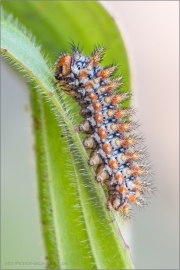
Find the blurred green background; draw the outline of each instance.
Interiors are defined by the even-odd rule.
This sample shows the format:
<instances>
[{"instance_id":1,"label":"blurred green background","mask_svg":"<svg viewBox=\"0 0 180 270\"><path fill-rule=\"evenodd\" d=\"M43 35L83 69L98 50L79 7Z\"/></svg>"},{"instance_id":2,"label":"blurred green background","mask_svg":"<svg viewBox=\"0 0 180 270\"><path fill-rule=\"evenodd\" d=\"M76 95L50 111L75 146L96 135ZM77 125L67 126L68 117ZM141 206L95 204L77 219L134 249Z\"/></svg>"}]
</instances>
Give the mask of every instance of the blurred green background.
<instances>
[{"instance_id":1,"label":"blurred green background","mask_svg":"<svg viewBox=\"0 0 180 270\"><path fill-rule=\"evenodd\" d=\"M150 200L149 207L141 211L135 211L132 221L123 228L125 239L130 248L136 268L141 269L178 269L178 241L179 237L178 208L179 195L178 190L178 70L178 22L179 14L177 1L163 1L159 2L153 1L127 1L113 2L115 1L100 2L109 9L113 17L119 25L126 43L131 60L130 64L133 76L133 88L134 95L133 102L139 111L137 115L142 124L141 131L146 135L146 141L155 172L155 185L159 190ZM1 134L2 146L2 193L1 197L2 205L2 269L45 269L44 252L40 229L37 195L35 165L33 147L33 139L31 119L28 101L28 95L26 84L19 77L6 63L2 62L1 85L2 90L1 117L2 130ZM28 15L28 1L27 3L25 16L30 29L33 22L37 27L37 31L44 31L44 43L47 39L44 26L47 9L43 11L43 2L41 2L38 18ZM66 49L70 37L80 42L84 37L70 29L67 36L60 36L61 43L54 47L51 42L47 43L47 47L52 58L56 55L57 49ZM90 52L95 41L102 43L97 33L84 31L84 36L93 35L92 43L85 48L85 52ZM107 36L105 45L109 47L105 63L112 63L112 58L116 59ZM74 12L75 20L72 17L74 25L77 21L82 29L84 25L80 14L76 8ZM101 19L98 9L94 9L95 15L106 30L108 26ZM60 24L61 17L56 24L51 26L52 33L54 28L67 27ZM52 12L57 12L55 1L50 4ZM128 76L128 67L122 67L124 76ZM11 6L11 2L7 2L7 7ZM125 88L129 87L127 81ZM24 12L18 9L19 13Z\"/></svg>"}]
</instances>

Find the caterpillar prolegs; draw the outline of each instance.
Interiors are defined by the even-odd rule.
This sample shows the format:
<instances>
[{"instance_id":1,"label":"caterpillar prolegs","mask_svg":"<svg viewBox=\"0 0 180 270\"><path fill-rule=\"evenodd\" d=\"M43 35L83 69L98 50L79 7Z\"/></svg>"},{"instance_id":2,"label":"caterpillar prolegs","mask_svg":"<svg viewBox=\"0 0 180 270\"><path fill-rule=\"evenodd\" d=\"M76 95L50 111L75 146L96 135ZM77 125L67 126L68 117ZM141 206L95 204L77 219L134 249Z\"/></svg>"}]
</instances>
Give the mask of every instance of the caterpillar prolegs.
<instances>
[{"instance_id":1,"label":"caterpillar prolegs","mask_svg":"<svg viewBox=\"0 0 180 270\"><path fill-rule=\"evenodd\" d=\"M89 57L84 56L77 46L72 45L72 54L66 53L60 56L56 64L55 73L55 77L60 87L69 95L78 102L81 107L80 114L85 120L79 125L79 131L88 134L83 143L85 149L92 149L91 153L89 157L89 165L95 167L96 176L96 180L106 185L108 192L108 209L113 209L121 213L124 218L130 218L131 207L132 203L138 206L142 206L146 204L145 195L152 191L151 182L147 181L148 171L148 166L144 164L146 154L144 149L141 147L142 137L133 133L138 124L131 120L131 115L135 113L133 109L123 108L123 102L129 98L129 93L124 93L117 89L123 84L122 77L116 78L111 78L117 67L116 65L112 65L106 68L101 68L99 64L104 56L104 48L98 47L95 50Z\"/></svg>"}]
</instances>

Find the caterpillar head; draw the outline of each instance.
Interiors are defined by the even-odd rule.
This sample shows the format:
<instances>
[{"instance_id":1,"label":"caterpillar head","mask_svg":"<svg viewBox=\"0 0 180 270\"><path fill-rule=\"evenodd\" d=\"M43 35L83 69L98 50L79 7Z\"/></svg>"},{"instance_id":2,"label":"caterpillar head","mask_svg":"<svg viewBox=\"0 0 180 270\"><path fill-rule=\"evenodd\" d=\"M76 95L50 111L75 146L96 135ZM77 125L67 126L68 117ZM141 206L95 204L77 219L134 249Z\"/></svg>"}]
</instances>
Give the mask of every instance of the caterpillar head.
<instances>
[{"instance_id":1,"label":"caterpillar head","mask_svg":"<svg viewBox=\"0 0 180 270\"><path fill-rule=\"evenodd\" d=\"M65 55L64 55L60 58L59 59L57 63L55 73L55 78L58 80L62 80L64 76L65 77L71 73L71 66L72 60L72 56L71 56L67 54Z\"/></svg>"}]
</instances>

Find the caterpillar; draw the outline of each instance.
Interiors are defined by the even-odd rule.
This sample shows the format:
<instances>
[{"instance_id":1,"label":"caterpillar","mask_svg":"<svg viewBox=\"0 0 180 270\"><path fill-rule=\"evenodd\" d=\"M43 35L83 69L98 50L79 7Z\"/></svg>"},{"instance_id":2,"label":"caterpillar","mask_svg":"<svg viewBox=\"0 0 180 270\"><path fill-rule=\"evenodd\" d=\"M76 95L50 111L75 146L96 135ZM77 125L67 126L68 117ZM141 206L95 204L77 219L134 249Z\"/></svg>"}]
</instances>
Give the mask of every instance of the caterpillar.
<instances>
[{"instance_id":1,"label":"caterpillar","mask_svg":"<svg viewBox=\"0 0 180 270\"><path fill-rule=\"evenodd\" d=\"M146 155L146 151L140 147L143 137L132 132L137 128L137 124L130 119L134 112L133 108L129 109L123 107L123 102L129 98L130 94L118 90L123 85L122 76L118 78L113 78L113 75L117 68L115 64L103 69L99 64L102 60L104 56L104 47L96 46L94 52L88 57L84 56L79 48L73 44L72 47L72 54L67 53L61 54L56 63L55 72L55 78L61 89L78 102L81 108L80 115L84 118L83 122L79 125L79 131L87 135L83 142L84 148L92 150L89 157L89 165L95 167L95 172L96 180L107 186L108 195L108 209L120 212L123 217L127 219L131 217L131 211L132 205L143 206L146 204L146 200L145 195L152 191L152 183L147 180L149 175L148 166L142 162Z\"/></svg>"}]
</instances>

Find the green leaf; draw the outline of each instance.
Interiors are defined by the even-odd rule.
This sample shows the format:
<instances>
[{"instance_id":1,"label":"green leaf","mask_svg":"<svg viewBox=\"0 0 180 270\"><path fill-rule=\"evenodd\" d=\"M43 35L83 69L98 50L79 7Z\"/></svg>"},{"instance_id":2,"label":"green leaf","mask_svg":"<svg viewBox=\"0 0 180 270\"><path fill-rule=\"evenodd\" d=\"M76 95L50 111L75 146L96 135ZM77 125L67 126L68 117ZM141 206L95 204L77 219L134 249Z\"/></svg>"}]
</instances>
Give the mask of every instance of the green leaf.
<instances>
[{"instance_id":1,"label":"green leaf","mask_svg":"<svg viewBox=\"0 0 180 270\"><path fill-rule=\"evenodd\" d=\"M43 52L49 52L50 65L28 32L3 13L2 18L2 34L1 51L4 57L24 74L29 81L34 85L31 90L31 96L36 144L38 182L41 216L44 238L49 266L52 269L129 269L133 268L128 249L121 236L116 219L112 213L107 211L105 197L102 187L95 182L93 172L87 164L87 154L82 145L81 140L74 128L79 119L73 114L78 110L78 106L61 92L57 91L53 77L53 71L51 67L53 56L51 48L66 46L68 35L75 36L74 32L81 37L88 52L92 49L95 40L101 43L106 40L107 33L111 33L111 42L109 47L114 46L113 52L122 51L116 59L121 59L124 64L124 70L128 70L127 75L129 83L128 62L123 43L113 22L99 4L94 2L52 2L26 2L26 6L20 2L2 2L8 11L13 11L25 25L30 27L43 45ZM74 13L77 17L81 16L81 20L75 20ZM82 32L82 19L85 28ZM31 18L30 23L26 18ZM61 29L58 23L60 19ZM93 28L93 39L91 38Z\"/></svg>"}]
</instances>

